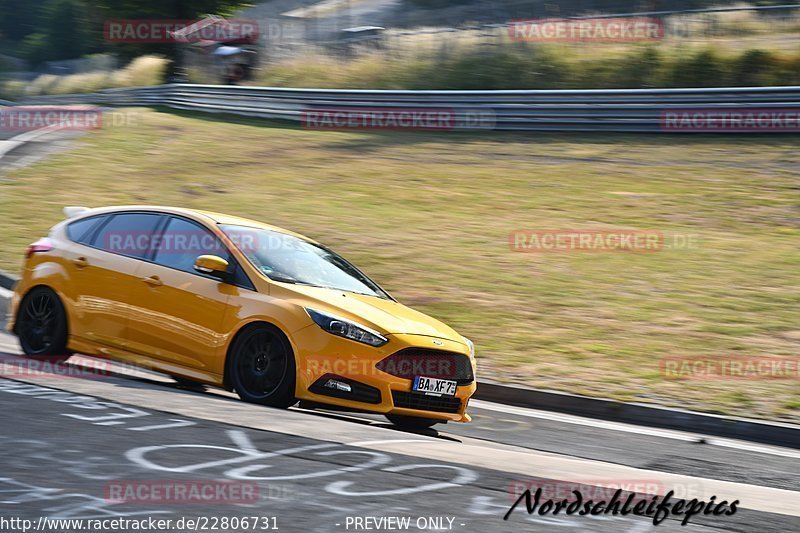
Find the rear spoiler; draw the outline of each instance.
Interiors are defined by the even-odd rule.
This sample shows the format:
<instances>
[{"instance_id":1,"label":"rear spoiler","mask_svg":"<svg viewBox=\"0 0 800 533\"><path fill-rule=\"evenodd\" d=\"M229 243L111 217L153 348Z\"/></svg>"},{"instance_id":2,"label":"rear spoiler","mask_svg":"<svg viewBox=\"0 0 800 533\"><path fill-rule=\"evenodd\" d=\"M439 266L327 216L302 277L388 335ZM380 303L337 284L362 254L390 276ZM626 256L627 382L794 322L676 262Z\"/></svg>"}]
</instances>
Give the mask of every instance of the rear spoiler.
<instances>
[{"instance_id":1,"label":"rear spoiler","mask_svg":"<svg viewBox=\"0 0 800 533\"><path fill-rule=\"evenodd\" d=\"M63 209L64 216L68 219L75 217L89 210L91 208L79 206L65 206Z\"/></svg>"}]
</instances>

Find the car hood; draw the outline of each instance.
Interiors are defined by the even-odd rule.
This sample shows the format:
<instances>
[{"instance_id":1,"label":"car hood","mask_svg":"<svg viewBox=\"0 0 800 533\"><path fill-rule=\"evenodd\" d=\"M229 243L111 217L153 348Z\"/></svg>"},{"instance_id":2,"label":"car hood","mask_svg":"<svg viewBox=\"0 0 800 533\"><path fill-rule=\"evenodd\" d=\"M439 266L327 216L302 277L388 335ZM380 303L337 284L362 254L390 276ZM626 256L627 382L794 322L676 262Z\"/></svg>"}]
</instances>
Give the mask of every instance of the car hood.
<instances>
[{"instance_id":1,"label":"car hood","mask_svg":"<svg viewBox=\"0 0 800 533\"><path fill-rule=\"evenodd\" d=\"M385 334L413 334L446 339L464 344L463 337L450 327L438 320L395 301L371 296L331 289L316 287L293 285L290 290L319 301L319 306L309 302L309 307L313 307L320 311L332 313L358 322Z\"/></svg>"}]
</instances>

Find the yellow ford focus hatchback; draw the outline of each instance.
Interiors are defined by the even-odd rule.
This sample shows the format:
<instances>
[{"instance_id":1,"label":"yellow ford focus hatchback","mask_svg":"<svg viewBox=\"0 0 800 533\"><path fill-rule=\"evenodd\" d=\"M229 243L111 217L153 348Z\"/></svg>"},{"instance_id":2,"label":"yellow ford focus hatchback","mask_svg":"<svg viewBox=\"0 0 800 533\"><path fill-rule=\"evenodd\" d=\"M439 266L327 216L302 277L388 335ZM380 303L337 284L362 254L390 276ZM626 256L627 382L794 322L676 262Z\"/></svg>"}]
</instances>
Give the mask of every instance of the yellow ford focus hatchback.
<instances>
[{"instance_id":1,"label":"yellow ford focus hatchback","mask_svg":"<svg viewBox=\"0 0 800 533\"><path fill-rule=\"evenodd\" d=\"M385 414L394 424L416 428L429 427L440 421L468 421L467 402L476 389L474 344L443 323L399 303L353 265L320 243L294 233L247 219L186 209L136 206L92 209L64 208L67 219L53 227L48 236L30 245L12 303L9 329L18 336L25 355L63 360L74 352L132 363L166 373L180 381L218 386L235 391L243 400L283 408L298 402Z\"/></svg>"}]
</instances>

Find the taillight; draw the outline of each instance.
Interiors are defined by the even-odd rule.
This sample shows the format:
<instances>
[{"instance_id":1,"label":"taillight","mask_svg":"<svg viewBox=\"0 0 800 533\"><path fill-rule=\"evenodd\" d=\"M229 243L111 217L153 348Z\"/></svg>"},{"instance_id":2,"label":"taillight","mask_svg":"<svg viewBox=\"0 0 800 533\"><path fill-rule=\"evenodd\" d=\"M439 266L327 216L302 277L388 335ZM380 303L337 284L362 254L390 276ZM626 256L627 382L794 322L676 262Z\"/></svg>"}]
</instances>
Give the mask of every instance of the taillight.
<instances>
[{"instance_id":1,"label":"taillight","mask_svg":"<svg viewBox=\"0 0 800 533\"><path fill-rule=\"evenodd\" d=\"M47 252L51 251L54 247L51 240L45 237L40 239L33 243L29 245L26 251L26 259L29 259L33 254L38 253Z\"/></svg>"}]
</instances>

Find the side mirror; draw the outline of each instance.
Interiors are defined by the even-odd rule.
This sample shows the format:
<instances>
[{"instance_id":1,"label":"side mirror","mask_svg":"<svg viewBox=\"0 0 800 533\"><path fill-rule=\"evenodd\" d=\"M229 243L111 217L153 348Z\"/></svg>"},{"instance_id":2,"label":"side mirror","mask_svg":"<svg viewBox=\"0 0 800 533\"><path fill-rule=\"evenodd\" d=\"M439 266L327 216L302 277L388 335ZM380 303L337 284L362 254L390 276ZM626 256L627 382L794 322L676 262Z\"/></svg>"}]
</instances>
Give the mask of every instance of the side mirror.
<instances>
[{"instance_id":1,"label":"side mirror","mask_svg":"<svg viewBox=\"0 0 800 533\"><path fill-rule=\"evenodd\" d=\"M227 276L227 272L229 265L228 261L218 256L212 255L201 255L195 260L194 269L199 272L223 279Z\"/></svg>"}]
</instances>

